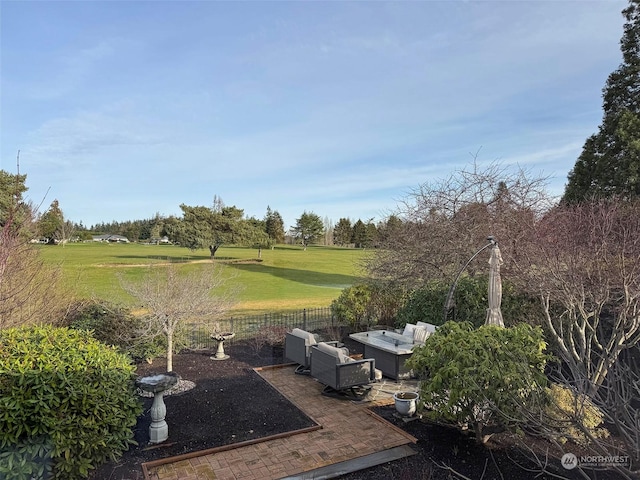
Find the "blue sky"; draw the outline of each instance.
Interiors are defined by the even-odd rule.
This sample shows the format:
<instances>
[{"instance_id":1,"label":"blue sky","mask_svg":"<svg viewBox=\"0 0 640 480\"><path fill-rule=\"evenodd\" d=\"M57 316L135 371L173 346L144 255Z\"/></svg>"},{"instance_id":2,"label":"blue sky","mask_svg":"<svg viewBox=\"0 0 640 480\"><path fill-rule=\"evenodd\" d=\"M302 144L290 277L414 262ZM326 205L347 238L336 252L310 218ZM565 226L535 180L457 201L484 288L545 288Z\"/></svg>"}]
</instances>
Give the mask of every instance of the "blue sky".
<instances>
[{"instance_id":1,"label":"blue sky","mask_svg":"<svg viewBox=\"0 0 640 480\"><path fill-rule=\"evenodd\" d=\"M551 193L560 194L586 138L596 132L602 117L601 91L609 73L621 63L619 44L626 1L424 1L372 2L56 1L0 1L1 41L0 168L15 173L17 153L20 149L20 171L27 174L28 197L44 210L56 198L67 218L88 225L103 221L140 219L180 213L179 204L212 206L214 195L256 217L263 218L268 206L280 212L288 228L305 210L336 222L342 217L379 220L392 211L411 189L465 167L479 149L478 161L517 165L551 178Z\"/></svg>"}]
</instances>

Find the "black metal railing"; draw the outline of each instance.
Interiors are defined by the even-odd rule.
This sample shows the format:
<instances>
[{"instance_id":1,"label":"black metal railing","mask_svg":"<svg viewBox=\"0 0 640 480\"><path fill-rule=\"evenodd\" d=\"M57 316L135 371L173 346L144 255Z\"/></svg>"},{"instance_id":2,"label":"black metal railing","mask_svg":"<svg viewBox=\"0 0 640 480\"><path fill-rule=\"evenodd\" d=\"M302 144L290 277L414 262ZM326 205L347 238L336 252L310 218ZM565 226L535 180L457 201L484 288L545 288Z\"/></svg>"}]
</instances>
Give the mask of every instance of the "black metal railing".
<instances>
[{"instance_id":1,"label":"black metal railing","mask_svg":"<svg viewBox=\"0 0 640 480\"><path fill-rule=\"evenodd\" d=\"M210 349L215 347L217 342L211 338L212 333L232 332L236 335L225 343L232 344L236 342L249 341L257 337L268 340L272 343L284 342L284 334L294 328L299 328L309 331L331 330L339 327L337 319L333 315L329 306L324 308L304 309L299 311L278 313L270 313L237 317L205 322L192 323L188 325L187 340L190 349Z\"/></svg>"}]
</instances>

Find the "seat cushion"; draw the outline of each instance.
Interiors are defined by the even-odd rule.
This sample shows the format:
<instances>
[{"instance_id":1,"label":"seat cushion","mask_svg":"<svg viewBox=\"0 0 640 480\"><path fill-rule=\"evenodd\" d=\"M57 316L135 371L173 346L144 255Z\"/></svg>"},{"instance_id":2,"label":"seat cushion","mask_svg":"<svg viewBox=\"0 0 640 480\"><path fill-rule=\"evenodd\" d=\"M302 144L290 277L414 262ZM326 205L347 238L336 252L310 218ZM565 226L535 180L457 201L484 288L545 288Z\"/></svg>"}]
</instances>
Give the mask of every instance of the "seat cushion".
<instances>
[{"instance_id":1,"label":"seat cushion","mask_svg":"<svg viewBox=\"0 0 640 480\"><path fill-rule=\"evenodd\" d=\"M435 325L425 322L418 321L417 324L417 326L426 328L426 329L429 333L433 333L435 332L437 327Z\"/></svg>"},{"instance_id":2,"label":"seat cushion","mask_svg":"<svg viewBox=\"0 0 640 480\"><path fill-rule=\"evenodd\" d=\"M343 348L338 348L328 344L321 342L316 345L317 349L323 352L333 356L336 358L336 363L347 363L355 361L349 357L345 352Z\"/></svg>"},{"instance_id":3,"label":"seat cushion","mask_svg":"<svg viewBox=\"0 0 640 480\"><path fill-rule=\"evenodd\" d=\"M407 323L404 328L402 335L408 337L413 338L413 333L415 329L418 326L415 324Z\"/></svg>"},{"instance_id":4,"label":"seat cushion","mask_svg":"<svg viewBox=\"0 0 640 480\"><path fill-rule=\"evenodd\" d=\"M299 338L305 339L305 344L308 345L316 345L316 340L313 334L304 330L298 328L294 328L290 333L292 333L290 334Z\"/></svg>"}]
</instances>

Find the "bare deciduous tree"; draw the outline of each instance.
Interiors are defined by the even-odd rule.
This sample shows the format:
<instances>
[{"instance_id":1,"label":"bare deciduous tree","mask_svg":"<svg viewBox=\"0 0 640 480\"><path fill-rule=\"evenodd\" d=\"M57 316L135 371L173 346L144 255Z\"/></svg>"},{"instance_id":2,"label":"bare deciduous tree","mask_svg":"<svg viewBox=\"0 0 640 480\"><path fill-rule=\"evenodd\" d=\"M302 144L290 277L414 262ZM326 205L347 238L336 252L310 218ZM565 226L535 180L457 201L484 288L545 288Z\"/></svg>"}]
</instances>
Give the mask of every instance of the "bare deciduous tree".
<instances>
[{"instance_id":1,"label":"bare deciduous tree","mask_svg":"<svg viewBox=\"0 0 640 480\"><path fill-rule=\"evenodd\" d=\"M61 284L61 271L59 267L46 265L39 256L39 252L29 243L33 232L33 206L23 201L19 193L12 196L12 200L5 205L0 220L0 329L39 323L62 323L73 303L73 294Z\"/></svg>"},{"instance_id":2,"label":"bare deciduous tree","mask_svg":"<svg viewBox=\"0 0 640 480\"><path fill-rule=\"evenodd\" d=\"M150 337L165 334L167 341L167 371L172 371L172 361L174 337L177 330L188 322L200 322L221 317L233 304L234 292L228 288L222 288L226 281L219 266L211 265L200 265L197 271L181 272L176 265L150 267L147 273L140 282L128 281L120 277L121 284L125 290L140 301L146 310L141 335Z\"/></svg>"},{"instance_id":3,"label":"bare deciduous tree","mask_svg":"<svg viewBox=\"0 0 640 480\"><path fill-rule=\"evenodd\" d=\"M618 437L623 443L623 452L630 456L631 462L628 471L637 477L640 472L640 344L636 345L621 354L621 359L610 368L607 379L600 387L593 398L594 403L601 409L608 423L614 426ZM620 446L616 445L616 450L620 451ZM613 453L613 449L606 451Z\"/></svg>"},{"instance_id":4,"label":"bare deciduous tree","mask_svg":"<svg viewBox=\"0 0 640 480\"><path fill-rule=\"evenodd\" d=\"M475 165L468 170L455 173L445 181L423 185L414 191L400 208L401 228L369 259L368 268L372 277L397 281L410 288L420 287L430 279L450 280L458 270L486 240L488 234L494 235L499 242L504 260L503 278L517 284L521 291L540 299L544 312L537 321L544 326L548 341L562 361L552 380L577 393L576 399L586 398L600 409L608 424L615 426L616 435L610 439L593 437L580 416L585 407L576 400L576 415L566 420L589 440L582 450L597 455L630 455L633 465L615 467L626 478L637 476L640 459L640 378L637 362L640 357L640 201L604 201L587 203L575 207L553 206L552 198L545 192L545 178L528 179L525 171L510 174L494 163L484 170ZM541 391L539 407L520 410L528 431L551 438L558 433L557 425L544 414L545 396ZM469 266L469 274L486 270L486 257ZM564 447L560 442L556 442L560 452Z\"/></svg>"},{"instance_id":5,"label":"bare deciduous tree","mask_svg":"<svg viewBox=\"0 0 640 480\"><path fill-rule=\"evenodd\" d=\"M592 397L602 384L621 352L640 342L640 201L599 200L574 206L559 206L540 220L520 250L517 261L512 262L510 273L512 279L518 280L522 289L540 298L544 309L544 323L556 350L571 372L573 386Z\"/></svg>"},{"instance_id":6,"label":"bare deciduous tree","mask_svg":"<svg viewBox=\"0 0 640 480\"><path fill-rule=\"evenodd\" d=\"M425 281L435 279L452 280L460 267L464 265L477 249L486 243L487 236L493 235L499 242L505 260L517 250L518 243L538 216L550 207L550 198L546 192L546 178L532 176L523 169L513 170L494 162L482 167L475 161L470 167L455 172L445 180L422 184L411 192L407 198L401 203L395 216L402 220L401 225L394 229L394 235L386 237L383 245L368 258L366 267L373 277L393 280L410 287L423 285ZM486 272L486 259L483 259L481 269ZM476 263L469 266L470 274L476 268Z\"/></svg>"}]
</instances>

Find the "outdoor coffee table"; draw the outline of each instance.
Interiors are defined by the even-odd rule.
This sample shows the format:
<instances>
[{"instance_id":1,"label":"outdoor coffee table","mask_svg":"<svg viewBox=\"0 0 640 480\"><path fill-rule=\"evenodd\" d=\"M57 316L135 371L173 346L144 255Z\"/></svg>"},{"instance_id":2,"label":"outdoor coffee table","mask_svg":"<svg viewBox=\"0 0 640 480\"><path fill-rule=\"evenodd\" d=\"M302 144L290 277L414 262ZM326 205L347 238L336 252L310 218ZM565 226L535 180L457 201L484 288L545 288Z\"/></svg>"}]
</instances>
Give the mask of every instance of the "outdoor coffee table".
<instances>
[{"instance_id":1,"label":"outdoor coffee table","mask_svg":"<svg viewBox=\"0 0 640 480\"><path fill-rule=\"evenodd\" d=\"M405 366L405 361L412 355L414 346L413 338L404 336L389 330L376 330L365 332L350 334L350 338L364 345L364 358L373 358L375 361L375 368L381 370L384 375L396 380L401 379L407 379L411 377L411 370Z\"/></svg>"}]
</instances>

